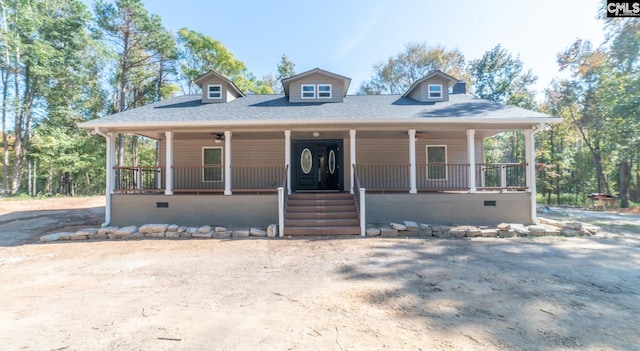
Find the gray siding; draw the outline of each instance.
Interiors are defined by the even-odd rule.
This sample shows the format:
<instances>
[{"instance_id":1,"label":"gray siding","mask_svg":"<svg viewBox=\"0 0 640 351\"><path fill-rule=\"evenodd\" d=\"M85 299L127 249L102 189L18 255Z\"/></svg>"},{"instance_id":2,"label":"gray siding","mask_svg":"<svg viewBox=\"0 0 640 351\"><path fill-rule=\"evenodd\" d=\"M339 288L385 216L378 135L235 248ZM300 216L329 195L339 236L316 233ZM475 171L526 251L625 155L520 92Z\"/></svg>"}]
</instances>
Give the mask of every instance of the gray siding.
<instances>
[{"instance_id":1,"label":"gray siding","mask_svg":"<svg viewBox=\"0 0 640 351\"><path fill-rule=\"evenodd\" d=\"M230 89L228 83L218 78L213 77L203 82L202 87L202 99L203 103L224 103L229 102L233 100L237 97L235 91ZM221 99L208 99L208 85L221 85Z\"/></svg>"},{"instance_id":2,"label":"gray siding","mask_svg":"<svg viewBox=\"0 0 640 351\"><path fill-rule=\"evenodd\" d=\"M427 164L427 154L426 152L427 146L446 146L447 154L447 163L452 164L468 164L467 149L467 145L466 140L429 140L419 139L416 143L416 164Z\"/></svg>"},{"instance_id":3,"label":"gray siding","mask_svg":"<svg viewBox=\"0 0 640 351\"><path fill-rule=\"evenodd\" d=\"M319 73L312 74L290 83L289 90L289 102L342 102L345 94L343 84L341 80L331 78ZM301 86L306 84L332 84L332 99L301 99ZM317 93L317 87L316 89L316 95Z\"/></svg>"},{"instance_id":4,"label":"gray siding","mask_svg":"<svg viewBox=\"0 0 640 351\"><path fill-rule=\"evenodd\" d=\"M449 101L448 85L448 81L439 77L434 77L421 83L419 87L412 92L409 96L410 97L415 100L423 102L436 101ZM443 87L443 99L430 99L428 96L428 84L441 84Z\"/></svg>"},{"instance_id":5,"label":"gray siding","mask_svg":"<svg viewBox=\"0 0 640 351\"><path fill-rule=\"evenodd\" d=\"M232 136L231 148L232 152L232 164L236 166L245 166L256 165L260 166L269 165L284 165L284 140L234 140ZM217 147L222 148L224 153L224 142L217 144L211 139L178 139L174 141L174 165L181 166L197 166L202 164L202 151L203 147ZM160 165L165 165L166 143L164 139L160 143Z\"/></svg>"},{"instance_id":6,"label":"gray siding","mask_svg":"<svg viewBox=\"0 0 640 351\"><path fill-rule=\"evenodd\" d=\"M408 137L393 139L359 139L356 134L356 164L391 165L406 165L410 163ZM276 139L252 140L232 139L232 166L277 166L284 165L284 139L280 140ZM174 144L174 165L179 166L202 166L202 147L214 147L221 148L224 156L224 143L217 144L211 139L175 139ZM439 140L417 139L416 144L416 165L426 165L426 145L445 145L447 149L447 162L451 164L468 164L466 139L443 139ZM350 179L350 139L346 137L343 141L344 159L344 190L349 190L351 186ZM476 163L482 163L482 140L477 140L476 145ZM165 142L163 139L160 143L160 166L165 165ZM240 187L244 184L233 184L233 187ZM179 185L179 180L175 179L176 184Z\"/></svg>"},{"instance_id":7,"label":"gray siding","mask_svg":"<svg viewBox=\"0 0 640 351\"><path fill-rule=\"evenodd\" d=\"M383 164L390 165L409 164L409 149L408 138L390 139L357 139L356 135L356 160L358 164Z\"/></svg>"}]
</instances>

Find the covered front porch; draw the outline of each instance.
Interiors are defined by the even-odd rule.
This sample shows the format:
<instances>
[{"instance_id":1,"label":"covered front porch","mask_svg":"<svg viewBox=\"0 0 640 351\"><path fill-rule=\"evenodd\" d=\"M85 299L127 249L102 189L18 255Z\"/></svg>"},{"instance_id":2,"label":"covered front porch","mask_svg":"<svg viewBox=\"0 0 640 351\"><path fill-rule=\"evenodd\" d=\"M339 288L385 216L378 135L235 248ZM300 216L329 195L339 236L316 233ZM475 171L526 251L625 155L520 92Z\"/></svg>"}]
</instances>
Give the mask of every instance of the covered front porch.
<instances>
[{"instance_id":1,"label":"covered front porch","mask_svg":"<svg viewBox=\"0 0 640 351\"><path fill-rule=\"evenodd\" d=\"M304 191L343 192L354 194L363 234L367 223L382 223L391 217L401 221L407 207L417 212L415 219L434 223L445 222L484 224L514 221L529 223L535 221L535 192L533 148L534 128L524 130L526 145L526 163L510 164L483 164L482 139L504 130L461 129L457 126L401 129L381 130L385 128L333 129L300 126L278 131L266 128L235 128L231 130L209 131L178 129L171 131L148 131L135 133L159 140L158 160L155 165L115 166L115 131L106 134L108 142L107 161L109 194L113 196L113 223L125 223L124 219L146 218L148 223L152 219L176 218L172 222L179 223L181 218L189 218L191 223L243 224L237 214L241 211L258 214L261 221L271 217L271 223L279 223L281 229L285 227L288 194ZM217 198L202 195L227 195ZM299 182L306 176L306 183Z\"/></svg>"},{"instance_id":2,"label":"covered front porch","mask_svg":"<svg viewBox=\"0 0 640 351\"><path fill-rule=\"evenodd\" d=\"M115 166L115 144L110 149L109 176L112 188L111 193L126 194L161 193L168 195L176 193L206 194L261 193L275 192L285 181L287 193L303 190L329 190L353 192L354 177L358 175L361 186L371 192L463 192L472 193L482 191L500 192L519 191L531 192L534 185L533 152L533 129L525 130L526 163L483 163L482 139L497 131L448 130L421 132L414 129L388 132L351 129L347 131L306 131L288 130L276 132L232 132L204 133L176 132L155 133L160 146L156 165L134 165ZM298 178L310 178L310 185L302 186ZM327 177L332 174L337 174L333 180Z\"/></svg>"}]
</instances>

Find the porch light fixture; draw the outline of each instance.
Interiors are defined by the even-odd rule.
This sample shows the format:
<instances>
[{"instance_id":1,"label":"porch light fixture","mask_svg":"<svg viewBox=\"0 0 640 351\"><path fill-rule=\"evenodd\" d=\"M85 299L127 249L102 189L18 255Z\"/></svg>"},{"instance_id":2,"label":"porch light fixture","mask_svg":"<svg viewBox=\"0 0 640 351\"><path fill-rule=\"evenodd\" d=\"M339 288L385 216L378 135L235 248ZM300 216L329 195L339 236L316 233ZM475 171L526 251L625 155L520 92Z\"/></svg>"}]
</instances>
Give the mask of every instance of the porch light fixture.
<instances>
[{"instance_id":1,"label":"porch light fixture","mask_svg":"<svg viewBox=\"0 0 640 351\"><path fill-rule=\"evenodd\" d=\"M214 142L217 144L221 144L224 139L224 134L222 133L211 133L215 135Z\"/></svg>"},{"instance_id":2,"label":"porch light fixture","mask_svg":"<svg viewBox=\"0 0 640 351\"><path fill-rule=\"evenodd\" d=\"M314 132L312 133L313 137L317 137L316 138L320 136L320 133L318 132Z\"/></svg>"}]
</instances>

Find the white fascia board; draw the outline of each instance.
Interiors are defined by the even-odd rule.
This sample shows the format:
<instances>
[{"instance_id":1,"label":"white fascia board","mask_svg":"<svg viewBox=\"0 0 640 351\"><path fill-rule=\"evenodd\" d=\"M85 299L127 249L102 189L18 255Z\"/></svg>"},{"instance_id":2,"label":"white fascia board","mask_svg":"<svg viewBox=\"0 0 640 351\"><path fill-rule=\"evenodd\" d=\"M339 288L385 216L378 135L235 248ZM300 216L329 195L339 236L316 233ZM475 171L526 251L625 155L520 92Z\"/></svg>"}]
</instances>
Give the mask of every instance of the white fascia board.
<instances>
[{"instance_id":1,"label":"white fascia board","mask_svg":"<svg viewBox=\"0 0 640 351\"><path fill-rule=\"evenodd\" d=\"M520 118L462 118L449 117L445 118L433 118L365 119L333 119L329 118L325 119L271 119L243 120L197 121L155 122L140 122L136 123L120 122L93 123L87 122L78 124L79 128L92 129L96 127L105 128L125 128L129 129L142 128L162 128L199 127L218 127L224 125L230 125L243 126L271 124L275 126L280 125L294 125L299 124L303 125L316 124L339 125L352 125L362 124L366 125L411 124L485 124L489 125L500 124L520 124L524 125L552 123L559 123L563 119L552 117Z\"/></svg>"}]
</instances>

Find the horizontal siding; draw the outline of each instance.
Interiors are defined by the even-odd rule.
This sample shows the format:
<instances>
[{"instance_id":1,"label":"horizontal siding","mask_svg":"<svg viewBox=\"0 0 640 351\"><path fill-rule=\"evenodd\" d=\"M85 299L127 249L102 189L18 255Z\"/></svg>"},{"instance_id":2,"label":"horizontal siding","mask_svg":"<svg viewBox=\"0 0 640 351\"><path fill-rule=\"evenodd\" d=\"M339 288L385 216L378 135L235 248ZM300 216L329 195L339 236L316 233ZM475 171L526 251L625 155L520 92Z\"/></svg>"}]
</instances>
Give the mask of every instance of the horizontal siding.
<instances>
[{"instance_id":1,"label":"horizontal siding","mask_svg":"<svg viewBox=\"0 0 640 351\"><path fill-rule=\"evenodd\" d=\"M284 155L285 151L284 140L240 140L234 141L232 138L232 164L238 166L261 165L285 165Z\"/></svg>"},{"instance_id":2,"label":"horizontal siding","mask_svg":"<svg viewBox=\"0 0 640 351\"><path fill-rule=\"evenodd\" d=\"M427 80L421 83L415 90L408 96L415 100L424 102L431 101L448 101L448 82L444 79L437 77L432 78ZM443 87L443 99L429 99L428 94L428 84L441 84Z\"/></svg>"},{"instance_id":3,"label":"horizontal siding","mask_svg":"<svg viewBox=\"0 0 640 351\"><path fill-rule=\"evenodd\" d=\"M430 145L433 146L441 146L443 145L447 147L447 163L454 164L468 164L467 151L467 145L466 140L429 140L419 139L416 143L416 164L426 164L427 160L426 146Z\"/></svg>"},{"instance_id":4,"label":"horizontal siding","mask_svg":"<svg viewBox=\"0 0 640 351\"><path fill-rule=\"evenodd\" d=\"M284 165L284 140L232 140L231 145L232 155L232 164L236 166L265 165ZM174 165L178 166L197 165L202 165L202 147L218 147L222 148L224 153L224 143L217 144L210 139L190 139L185 140L174 140ZM161 165L165 165L166 143L163 139L160 143Z\"/></svg>"},{"instance_id":5,"label":"horizontal siding","mask_svg":"<svg viewBox=\"0 0 640 351\"><path fill-rule=\"evenodd\" d=\"M229 102L235 99L236 93L229 89L229 84L223 80L213 77L203 82L202 87L202 96L203 102L208 103L224 103ZM222 93L222 99L207 99L207 85L221 85Z\"/></svg>"},{"instance_id":6,"label":"horizontal siding","mask_svg":"<svg viewBox=\"0 0 640 351\"><path fill-rule=\"evenodd\" d=\"M388 139L360 139L356 138L356 160L358 164L409 165L409 149L408 138ZM271 166L284 164L284 140L236 140L232 139L232 165L237 166ZM202 165L202 147L219 147L224 149L224 143L216 144L210 139L180 139L174 141L174 164L177 166ZM447 145L447 161L451 164L468 164L466 139L444 139L440 140L416 139L416 164L420 165L426 163L426 145ZM350 174L350 139L346 137L343 141L344 159L344 191L351 189ZM476 163L482 163L482 140L477 140L475 145L476 157ZM160 165L165 165L165 142L163 139L160 143Z\"/></svg>"},{"instance_id":7,"label":"horizontal siding","mask_svg":"<svg viewBox=\"0 0 640 351\"><path fill-rule=\"evenodd\" d=\"M396 139L356 139L356 160L358 164L387 164L391 165L404 164L409 164L409 151L408 138Z\"/></svg>"},{"instance_id":8,"label":"horizontal siding","mask_svg":"<svg viewBox=\"0 0 640 351\"><path fill-rule=\"evenodd\" d=\"M232 140L232 163L237 166L260 165L277 165L284 164L284 140ZM356 138L356 157L357 163L366 164L409 164L409 150L408 139L392 139L380 140ZM223 147L225 143L217 144L210 140L200 139L174 141L174 165L200 165L202 161L202 147ZM449 163L458 164L468 164L466 140L434 140L416 139L416 160L418 164L426 163L426 145L447 145L447 159ZM350 157L350 142L348 138L343 140L345 167L346 171L351 162ZM482 141L478 140L475 145L476 157L476 163L482 163ZM165 165L165 142L163 139L160 143L160 165Z\"/></svg>"},{"instance_id":9,"label":"horizontal siding","mask_svg":"<svg viewBox=\"0 0 640 351\"><path fill-rule=\"evenodd\" d=\"M333 79L321 74L312 74L301 79L290 83L289 90L289 102L318 102L322 101L329 102L342 102L345 94L342 81L337 79ZM301 86L308 84L332 84L332 99L301 99Z\"/></svg>"}]
</instances>

